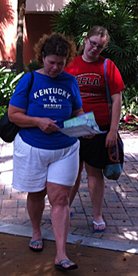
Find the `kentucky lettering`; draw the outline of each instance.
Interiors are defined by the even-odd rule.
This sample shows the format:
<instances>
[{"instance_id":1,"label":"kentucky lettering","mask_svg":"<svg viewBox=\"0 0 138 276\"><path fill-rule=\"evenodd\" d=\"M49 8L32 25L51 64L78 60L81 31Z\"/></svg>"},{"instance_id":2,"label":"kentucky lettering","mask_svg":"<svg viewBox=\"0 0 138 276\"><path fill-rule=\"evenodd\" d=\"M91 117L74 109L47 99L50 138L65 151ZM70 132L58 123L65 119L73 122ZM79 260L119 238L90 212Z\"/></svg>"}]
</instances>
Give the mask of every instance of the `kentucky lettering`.
<instances>
[{"instance_id":1,"label":"kentucky lettering","mask_svg":"<svg viewBox=\"0 0 138 276\"><path fill-rule=\"evenodd\" d=\"M60 88L48 88L46 89L41 89L35 92L34 94L34 98L36 99L42 96L47 95L59 95L68 99L71 95L70 93L65 90L63 90Z\"/></svg>"}]
</instances>

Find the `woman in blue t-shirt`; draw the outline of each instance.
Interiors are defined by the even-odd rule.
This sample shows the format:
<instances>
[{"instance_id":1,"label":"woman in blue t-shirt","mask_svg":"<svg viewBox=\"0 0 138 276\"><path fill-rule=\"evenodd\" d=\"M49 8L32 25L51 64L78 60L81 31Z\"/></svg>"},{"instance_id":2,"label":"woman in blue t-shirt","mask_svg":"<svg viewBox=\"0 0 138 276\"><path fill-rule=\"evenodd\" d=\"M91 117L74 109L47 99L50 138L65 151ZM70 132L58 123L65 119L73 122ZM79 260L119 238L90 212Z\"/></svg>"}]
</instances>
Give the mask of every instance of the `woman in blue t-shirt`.
<instances>
[{"instance_id":1,"label":"woman in blue t-shirt","mask_svg":"<svg viewBox=\"0 0 138 276\"><path fill-rule=\"evenodd\" d=\"M67 258L66 248L66 244L69 222L69 195L71 188L74 184L77 177L79 162L79 141L74 137L70 137L59 131L63 126L63 122L73 116L77 116L83 113L79 89L75 77L63 71L65 67L75 53L75 48L74 43L62 35L54 33L49 36L45 35L39 40L35 47L36 57L39 62L43 67L33 72L33 81L32 85L32 74L29 72L24 75L19 82L11 99L9 104L8 113L10 120L16 124L21 128L14 141L13 172L13 187L18 190L23 191L28 193L27 200L27 207L32 225L32 237L29 244L30 249L40 252L43 248L43 241L41 233L40 225L43 212L45 195L47 194L52 207L51 212L51 219L56 242L57 252L55 259L55 268L65 270L76 269L77 265Z\"/></svg>"}]
</instances>

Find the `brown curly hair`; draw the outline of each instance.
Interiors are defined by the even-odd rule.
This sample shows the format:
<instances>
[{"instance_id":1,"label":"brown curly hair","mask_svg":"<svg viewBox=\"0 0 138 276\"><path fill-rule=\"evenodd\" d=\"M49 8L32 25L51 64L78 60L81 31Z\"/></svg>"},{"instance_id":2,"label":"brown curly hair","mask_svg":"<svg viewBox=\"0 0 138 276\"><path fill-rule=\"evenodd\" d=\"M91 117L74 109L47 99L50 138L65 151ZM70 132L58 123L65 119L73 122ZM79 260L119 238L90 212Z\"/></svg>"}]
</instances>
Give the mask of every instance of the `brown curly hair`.
<instances>
[{"instance_id":1,"label":"brown curly hair","mask_svg":"<svg viewBox=\"0 0 138 276\"><path fill-rule=\"evenodd\" d=\"M49 55L54 55L66 57L66 65L72 60L76 53L76 46L74 42L71 38L67 37L66 38L63 34L57 33L52 33L51 35L43 34L43 35L39 40L37 44L35 45L34 49L35 53L35 57L39 64L42 65L43 65L43 58Z\"/></svg>"}]
</instances>

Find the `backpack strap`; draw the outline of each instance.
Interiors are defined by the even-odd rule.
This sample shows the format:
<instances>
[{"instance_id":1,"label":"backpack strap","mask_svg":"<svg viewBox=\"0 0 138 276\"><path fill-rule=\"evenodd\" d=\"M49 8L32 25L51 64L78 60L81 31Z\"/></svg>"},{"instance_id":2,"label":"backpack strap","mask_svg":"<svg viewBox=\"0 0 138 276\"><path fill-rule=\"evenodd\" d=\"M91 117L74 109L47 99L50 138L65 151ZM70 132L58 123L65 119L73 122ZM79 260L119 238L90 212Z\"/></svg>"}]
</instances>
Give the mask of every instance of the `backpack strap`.
<instances>
[{"instance_id":1,"label":"backpack strap","mask_svg":"<svg viewBox=\"0 0 138 276\"><path fill-rule=\"evenodd\" d=\"M34 72L32 71L30 72L31 78L29 86L28 94L28 96L32 88L34 80Z\"/></svg>"},{"instance_id":2,"label":"backpack strap","mask_svg":"<svg viewBox=\"0 0 138 276\"><path fill-rule=\"evenodd\" d=\"M29 103L29 95L31 91L33 85L34 79L34 73L32 70L30 73L30 81L29 88L27 90L27 95L28 105Z\"/></svg>"},{"instance_id":3,"label":"backpack strap","mask_svg":"<svg viewBox=\"0 0 138 276\"><path fill-rule=\"evenodd\" d=\"M108 59L105 59L104 62L104 77L105 81L106 95L109 109L110 113L110 118L111 116L112 104L112 100L109 88L107 77L107 63Z\"/></svg>"},{"instance_id":4,"label":"backpack strap","mask_svg":"<svg viewBox=\"0 0 138 276\"><path fill-rule=\"evenodd\" d=\"M111 120L112 104L112 100L109 87L107 77L107 63L108 59L105 59L104 62L104 75L106 90L106 94L109 110L110 120ZM117 143L116 142L116 146L112 148L108 148L108 155L111 162L115 163L120 162L119 157L120 159L119 154L119 148ZM119 138L119 133L118 136Z\"/></svg>"}]
</instances>

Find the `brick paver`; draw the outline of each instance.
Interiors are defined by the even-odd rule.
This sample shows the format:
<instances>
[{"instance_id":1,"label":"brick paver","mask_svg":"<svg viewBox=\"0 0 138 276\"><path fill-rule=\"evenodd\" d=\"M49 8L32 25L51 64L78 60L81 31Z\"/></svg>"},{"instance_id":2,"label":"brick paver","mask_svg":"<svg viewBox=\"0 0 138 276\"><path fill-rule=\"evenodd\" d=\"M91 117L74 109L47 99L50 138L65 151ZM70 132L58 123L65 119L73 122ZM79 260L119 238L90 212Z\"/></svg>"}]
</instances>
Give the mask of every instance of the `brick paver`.
<instances>
[{"instance_id":1,"label":"brick paver","mask_svg":"<svg viewBox=\"0 0 138 276\"><path fill-rule=\"evenodd\" d=\"M120 134L124 142L125 158L124 169L122 174L118 181L113 181L105 180L106 182L103 211L107 226L105 233L100 234L92 233L92 206L89 195L87 185L87 177L85 171L83 171L81 183L81 186L71 207L71 218L70 233L74 236L85 238L88 240L93 239L101 241L128 242L132 244L133 243L138 246L138 133L129 133L125 132ZM13 167L12 158L13 144L4 143L1 139L0 144L0 225L10 224L11 225L22 225L30 228L30 222L26 208L26 193L19 192L13 189L11 185L12 175L12 165ZM45 200L45 208L42 221L42 226L46 232L48 230L52 231L50 216L50 207L47 197Z\"/></svg>"}]
</instances>

